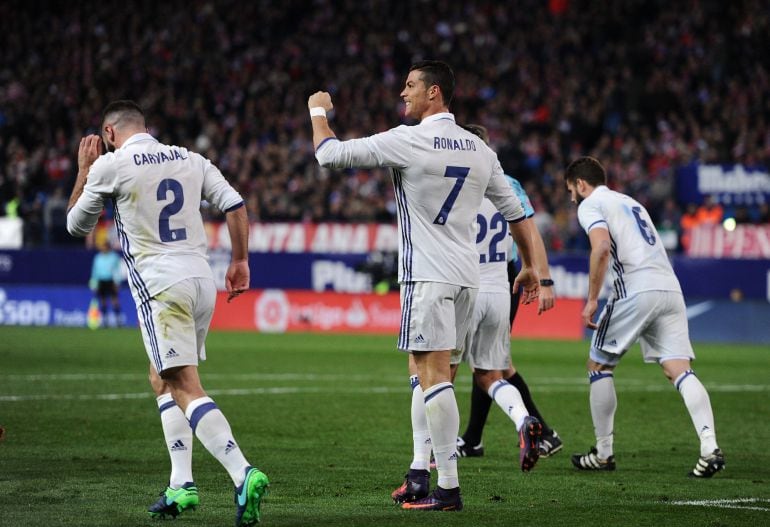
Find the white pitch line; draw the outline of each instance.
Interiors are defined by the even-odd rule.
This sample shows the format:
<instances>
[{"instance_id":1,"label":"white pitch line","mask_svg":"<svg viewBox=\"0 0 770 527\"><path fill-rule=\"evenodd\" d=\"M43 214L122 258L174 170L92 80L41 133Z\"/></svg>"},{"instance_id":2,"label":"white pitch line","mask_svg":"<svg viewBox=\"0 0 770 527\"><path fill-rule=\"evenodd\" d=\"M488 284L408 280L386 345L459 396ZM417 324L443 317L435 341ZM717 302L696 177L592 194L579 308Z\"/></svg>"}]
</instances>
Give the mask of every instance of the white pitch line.
<instances>
[{"instance_id":1,"label":"white pitch line","mask_svg":"<svg viewBox=\"0 0 770 527\"><path fill-rule=\"evenodd\" d=\"M216 389L206 390L211 395L229 395L238 396L261 395L277 395L315 393L372 394L399 393L408 393L408 389L400 382L394 386L340 387L336 385L326 387L312 386L296 386ZM146 392L80 394L63 393L33 394L12 394L0 395L0 402L16 402L53 400L62 401L118 400L152 398L149 386ZM757 392L770 391L770 385L713 385L708 387L710 392ZM587 393L587 388L582 385L564 385L560 386L546 385L538 385L536 390L540 393L544 392L553 393ZM665 386L645 386L626 388L618 387L618 393L645 392L659 392L672 389ZM455 391L464 393L470 391L470 376L466 379L461 379L456 382ZM375 380L375 377L366 377L362 380ZM341 376L345 379L352 380L347 376ZM232 378L226 376L222 378Z\"/></svg>"},{"instance_id":2,"label":"white pitch line","mask_svg":"<svg viewBox=\"0 0 770 527\"><path fill-rule=\"evenodd\" d=\"M266 395L300 394L309 393L325 393L334 394L338 393L357 394L407 393L407 389L391 387L341 388L332 387L328 388L312 387L268 387L264 388L230 389L218 389L206 390L207 394L214 396L227 395L237 396ZM147 392L91 394L41 394L19 395L0 395L0 402L17 402L54 400L59 401L123 400L128 399L144 399L155 398L149 388Z\"/></svg>"},{"instance_id":3,"label":"white pitch line","mask_svg":"<svg viewBox=\"0 0 770 527\"><path fill-rule=\"evenodd\" d=\"M690 506L698 506L719 508L752 510L765 511L770 512L770 507L764 507L749 505L743 505L745 504L766 503L770 504L770 499L752 498L739 498L735 499L700 500L675 501L669 502L670 505Z\"/></svg>"}]
</instances>

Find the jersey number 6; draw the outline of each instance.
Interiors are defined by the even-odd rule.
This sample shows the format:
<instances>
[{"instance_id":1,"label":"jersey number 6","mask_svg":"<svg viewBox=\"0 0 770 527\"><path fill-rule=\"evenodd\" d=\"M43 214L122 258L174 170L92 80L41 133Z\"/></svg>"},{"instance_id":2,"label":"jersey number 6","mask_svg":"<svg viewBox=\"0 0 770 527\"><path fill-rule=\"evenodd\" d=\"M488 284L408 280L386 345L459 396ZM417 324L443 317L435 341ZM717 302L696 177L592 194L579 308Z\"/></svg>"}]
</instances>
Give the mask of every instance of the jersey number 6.
<instances>
[{"instance_id":1,"label":"jersey number 6","mask_svg":"<svg viewBox=\"0 0 770 527\"><path fill-rule=\"evenodd\" d=\"M433 222L434 224L443 225L447 222L448 216L456 200L468 174L471 168L467 167L447 166L445 172L444 177L456 178L456 181L453 187L442 206L440 211Z\"/></svg>"},{"instance_id":2,"label":"jersey number 6","mask_svg":"<svg viewBox=\"0 0 770 527\"><path fill-rule=\"evenodd\" d=\"M162 242L173 242L187 239L185 228L171 229L169 223L169 218L180 211L184 203L184 197L182 185L177 180L168 178L161 181L157 189L157 201L166 201L168 192L173 193L173 200L161 209L158 222L159 232L160 238Z\"/></svg>"}]
</instances>

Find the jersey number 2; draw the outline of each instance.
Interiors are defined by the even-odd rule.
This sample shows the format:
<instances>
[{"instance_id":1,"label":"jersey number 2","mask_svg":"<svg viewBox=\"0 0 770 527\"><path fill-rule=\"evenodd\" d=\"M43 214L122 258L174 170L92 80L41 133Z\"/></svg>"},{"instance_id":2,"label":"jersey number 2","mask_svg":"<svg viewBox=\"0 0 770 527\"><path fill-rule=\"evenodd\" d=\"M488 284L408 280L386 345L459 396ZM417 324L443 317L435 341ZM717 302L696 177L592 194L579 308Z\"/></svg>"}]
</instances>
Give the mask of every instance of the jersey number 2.
<instances>
[{"instance_id":1,"label":"jersey number 2","mask_svg":"<svg viewBox=\"0 0 770 527\"><path fill-rule=\"evenodd\" d=\"M445 172L444 177L456 178L456 181L453 187L442 206L440 211L432 223L442 225L446 224L450 212L456 200L468 174L471 168L467 167L447 166Z\"/></svg>"},{"instance_id":2,"label":"jersey number 2","mask_svg":"<svg viewBox=\"0 0 770 527\"><path fill-rule=\"evenodd\" d=\"M161 209L158 222L159 232L160 238L162 242L173 242L187 239L185 228L171 229L170 227L169 218L180 211L184 203L184 195L182 186L177 180L168 178L161 181L157 189L157 201L166 201L168 192L173 193L173 198L171 202Z\"/></svg>"}]
</instances>

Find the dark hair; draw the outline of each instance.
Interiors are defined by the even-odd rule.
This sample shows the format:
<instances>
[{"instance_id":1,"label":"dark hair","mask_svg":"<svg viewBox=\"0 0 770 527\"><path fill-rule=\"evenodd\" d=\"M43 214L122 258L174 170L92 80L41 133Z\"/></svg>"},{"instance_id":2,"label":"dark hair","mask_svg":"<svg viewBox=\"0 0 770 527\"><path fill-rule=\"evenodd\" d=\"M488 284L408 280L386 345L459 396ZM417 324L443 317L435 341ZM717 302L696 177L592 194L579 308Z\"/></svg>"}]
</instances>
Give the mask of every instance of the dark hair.
<instances>
[{"instance_id":1,"label":"dark hair","mask_svg":"<svg viewBox=\"0 0 770 527\"><path fill-rule=\"evenodd\" d=\"M459 125L464 129L469 132L477 136L484 141L485 144L489 144L489 135L487 130L484 126L477 124L469 124L465 125Z\"/></svg>"},{"instance_id":2,"label":"dark hair","mask_svg":"<svg viewBox=\"0 0 770 527\"><path fill-rule=\"evenodd\" d=\"M138 104L131 100L116 100L107 105L103 112L102 128L110 116L113 123L111 124L116 125L120 122L129 121L143 126L145 121L144 112Z\"/></svg>"},{"instance_id":3,"label":"dark hair","mask_svg":"<svg viewBox=\"0 0 770 527\"><path fill-rule=\"evenodd\" d=\"M593 187L607 184L607 177L605 169L597 159L589 156L583 156L572 161L568 166L565 172L565 180L570 183L574 183L577 179L581 179Z\"/></svg>"},{"instance_id":4,"label":"dark hair","mask_svg":"<svg viewBox=\"0 0 770 527\"><path fill-rule=\"evenodd\" d=\"M421 78L427 87L437 85L441 92L444 103L448 108L453 98L455 85L455 78L452 70L449 65L441 61L429 60L423 60L412 65L409 71L417 70L421 72Z\"/></svg>"}]
</instances>

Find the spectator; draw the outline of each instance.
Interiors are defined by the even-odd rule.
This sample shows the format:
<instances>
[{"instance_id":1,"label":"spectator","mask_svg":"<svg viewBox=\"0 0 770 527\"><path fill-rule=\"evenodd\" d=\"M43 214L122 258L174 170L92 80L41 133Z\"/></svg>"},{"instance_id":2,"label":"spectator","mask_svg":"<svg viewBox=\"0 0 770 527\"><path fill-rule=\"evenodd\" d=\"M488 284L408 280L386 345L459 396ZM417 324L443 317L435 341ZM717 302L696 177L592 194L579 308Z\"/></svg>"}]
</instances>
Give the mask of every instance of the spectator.
<instances>
[{"instance_id":1,"label":"spectator","mask_svg":"<svg viewBox=\"0 0 770 527\"><path fill-rule=\"evenodd\" d=\"M0 194L0 206L22 195L19 212L29 224L25 243L35 245L44 239L42 197L52 195L56 186L70 187L74 178L75 138L95 128L107 100L139 95L154 121L149 124L165 143L188 144L220 166L224 174L249 201L251 221L395 221L392 188L386 172L371 169L352 178L317 167L304 121L303 101L320 84L345 103L335 121L342 139L394 126L393 108L403 109L392 88L402 80L396 75L420 56L447 59L461 72L454 109L460 121L484 123L506 171L521 179L538 210L555 218L546 240L550 247L577 248L582 244L571 239L578 230L558 213L566 201L559 168L575 157L589 153L606 161L614 189L636 195L659 222L678 167L694 161L770 167L770 109L765 102L770 91L770 70L762 50L770 49L770 19L762 2L618 2L608 8L602 3L526 0L515 9L491 0L457 3L332 2L321 0L313 10L296 1L277 4L228 0L171 0L126 14L113 0L39 9L38 4L13 0L0 3ZM330 45L344 34L344 46ZM116 81L130 71L126 83Z\"/></svg>"}]
</instances>

